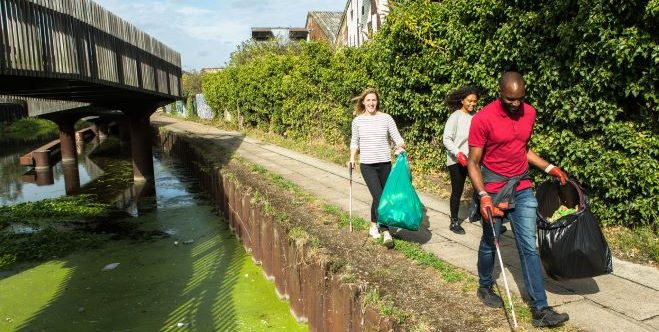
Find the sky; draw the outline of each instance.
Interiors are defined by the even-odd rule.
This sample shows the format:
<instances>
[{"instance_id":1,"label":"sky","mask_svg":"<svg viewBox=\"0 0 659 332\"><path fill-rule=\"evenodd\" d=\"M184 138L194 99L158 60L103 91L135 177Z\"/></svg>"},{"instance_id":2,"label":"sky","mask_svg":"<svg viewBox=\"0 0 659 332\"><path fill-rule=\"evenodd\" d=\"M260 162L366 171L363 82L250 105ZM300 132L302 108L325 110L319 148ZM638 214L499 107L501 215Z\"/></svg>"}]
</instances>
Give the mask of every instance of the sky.
<instances>
[{"instance_id":1,"label":"sky","mask_svg":"<svg viewBox=\"0 0 659 332\"><path fill-rule=\"evenodd\" d=\"M251 27L304 27L308 11L343 11L347 0L93 0L98 4L147 33L181 54L182 69L188 71L211 67L220 67L228 63L230 55L240 44L251 37Z\"/></svg>"}]
</instances>

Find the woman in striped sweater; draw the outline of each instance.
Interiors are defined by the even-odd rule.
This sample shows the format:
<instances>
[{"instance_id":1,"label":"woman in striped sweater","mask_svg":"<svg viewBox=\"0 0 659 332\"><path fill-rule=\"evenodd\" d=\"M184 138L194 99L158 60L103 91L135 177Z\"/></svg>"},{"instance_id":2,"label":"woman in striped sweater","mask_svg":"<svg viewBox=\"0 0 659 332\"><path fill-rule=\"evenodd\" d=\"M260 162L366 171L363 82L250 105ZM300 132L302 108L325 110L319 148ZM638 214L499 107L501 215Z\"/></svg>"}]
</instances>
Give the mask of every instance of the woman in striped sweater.
<instances>
[{"instance_id":1,"label":"woman in striped sweater","mask_svg":"<svg viewBox=\"0 0 659 332\"><path fill-rule=\"evenodd\" d=\"M379 96L376 90L368 87L357 99L354 112L355 117L352 122L352 136L350 146L350 165L354 169L356 153L360 152L360 167L362 175L373 198L371 206L371 224L368 235L376 239L381 238L377 222L378 218L377 209L383 189L391 169L391 146L389 142L389 137L396 144L396 154L403 151L404 141L399 132L395 122L391 116L379 111ZM393 245L393 240L387 227L383 227L383 244L391 249Z\"/></svg>"}]
</instances>

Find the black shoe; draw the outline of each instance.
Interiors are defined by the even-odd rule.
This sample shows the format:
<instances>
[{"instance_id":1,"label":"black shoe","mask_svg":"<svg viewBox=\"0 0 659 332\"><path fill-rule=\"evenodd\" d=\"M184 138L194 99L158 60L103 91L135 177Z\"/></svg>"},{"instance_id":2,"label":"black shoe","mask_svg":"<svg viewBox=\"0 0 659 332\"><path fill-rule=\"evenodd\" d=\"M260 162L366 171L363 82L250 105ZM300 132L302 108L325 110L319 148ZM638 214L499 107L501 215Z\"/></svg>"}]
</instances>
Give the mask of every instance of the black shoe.
<instances>
[{"instance_id":1,"label":"black shoe","mask_svg":"<svg viewBox=\"0 0 659 332\"><path fill-rule=\"evenodd\" d=\"M502 234L506 232L507 231L507 227L502 225L501 227L500 234Z\"/></svg>"},{"instance_id":2,"label":"black shoe","mask_svg":"<svg viewBox=\"0 0 659 332\"><path fill-rule=\"evenodd\" d=\"M493 308L503 308L503 303L501 297L496 294L492 289L492 285L488 287L479 287L477 291L477 295L480 300L486 305Z\"/></svg>"},{"instance_id":3,"label":"black shoe","mask_svg":"<svg viewBox=\"0 0 659 332\"><path fill-rule=\"evenodd\" d=\"M460 224L457 218L451 218L451 223L449 229L455 233L458 234L464 234L466 233L462 226Z\"/></svg>"},{"instance_id":4,"label":"black shoe","mask_svg":"<svg viewBox=\"0 0 659 332\"><path fill-rule=\"evenodd\" d=\"M555 327L561 325L565 322L569 320L569 315L566 313L558 313L550 307L546 307L546 308L538 310L536 309L532 309L532 325L536 327Z\"/></svg>"}]
</instances>

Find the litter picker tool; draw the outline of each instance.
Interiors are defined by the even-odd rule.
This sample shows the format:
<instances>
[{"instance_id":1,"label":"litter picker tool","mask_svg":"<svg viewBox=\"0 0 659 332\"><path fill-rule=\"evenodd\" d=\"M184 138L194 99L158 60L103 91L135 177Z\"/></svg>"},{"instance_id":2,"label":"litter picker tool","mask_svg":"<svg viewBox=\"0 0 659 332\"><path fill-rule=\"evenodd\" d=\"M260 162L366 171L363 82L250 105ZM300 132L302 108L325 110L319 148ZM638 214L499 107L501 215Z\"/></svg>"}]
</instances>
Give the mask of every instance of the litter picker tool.
<instances>
[{"instance_id":1,"label":"litter picker tool","mask_svg":"<svg viewBox=\"0 0 659 332\"><path fill-rule=\"evenodd\" d=\"M501 274L503 275L504 283L507 297L508 297L510 307L511 307L512 316L514 324L514 328L515 330L518 326L515 313L513 304L509 289L507 278L504 269L504 267L500 250L499 241L496 235L495 229L494 228L494 224L492 216L492 210L488 206L487 211L487 217L492 229L494 241L501 270Z\"/></svg>"},{"instance_id":2,"label":"litter picker tool","mask_svg":"<svg viewBox=\"0 0 659 332\"><path fill-rule=\"evenodd\" d=\"M353 231L352 222L352 183L353 163L349 162L348 168L349 176L349 231L351 232Z\"/></svg>"}]
</instances>

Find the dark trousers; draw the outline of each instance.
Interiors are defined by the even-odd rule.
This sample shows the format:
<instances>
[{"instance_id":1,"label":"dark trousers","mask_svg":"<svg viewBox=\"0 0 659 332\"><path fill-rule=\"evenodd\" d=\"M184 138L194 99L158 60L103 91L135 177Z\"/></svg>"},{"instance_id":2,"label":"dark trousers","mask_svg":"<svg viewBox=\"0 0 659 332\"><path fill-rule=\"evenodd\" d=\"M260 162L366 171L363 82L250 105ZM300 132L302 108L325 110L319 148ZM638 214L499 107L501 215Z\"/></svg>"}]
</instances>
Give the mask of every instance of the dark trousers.
<instances>
[{"instance_id":1,"label":"dark trousers","mask_svg":"<svg viewBox=\"0 0 659 332\"><path fill-rule=\"evenodd\" d=\"M371 206L371 222L378 222L378 215L377 211L382 192L388 177L391 170L391 162L383 162L385 163L365 164L360 164L361 173L373 198Z\"/></svg>"},{"instance_id":2,"label":"dark trousers","mask_svg":"<svg viewBox=\"0 0 659 332\"><path fill-rule=\"evenodd\" d=\"M465 181L468 175L467 168L462 166L459 164L454 164L447 167L449 172L451 184L450 209L450 216L453 220L458 218L459 207L462 194L463 194Z\"/></svg>"}]
</instances>

